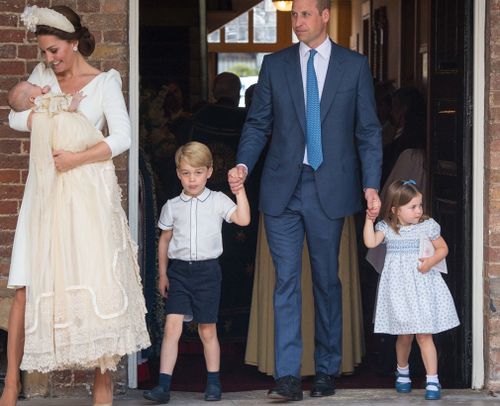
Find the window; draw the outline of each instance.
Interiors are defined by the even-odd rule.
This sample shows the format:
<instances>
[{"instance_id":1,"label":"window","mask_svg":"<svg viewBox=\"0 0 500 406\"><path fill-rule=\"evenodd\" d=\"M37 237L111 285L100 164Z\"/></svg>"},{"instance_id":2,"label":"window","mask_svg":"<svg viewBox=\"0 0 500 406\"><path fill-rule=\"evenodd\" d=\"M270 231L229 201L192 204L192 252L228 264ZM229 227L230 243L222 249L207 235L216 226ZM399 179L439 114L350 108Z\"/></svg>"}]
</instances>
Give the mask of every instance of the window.
<instances>
[{"instance_id":1,"label":"window","mask_svg":"<svg viewBox=\"0 0 500 406\"><path fill-rule=\"evenodd\" d=\"M272 0L263 0L251 9L230 21L219 29L212 32L207 35L208 48L209 52L272 52L286 47L292 44L292 40L290 16L290 12L278 12L272 3Z\"/></svg>"}]
</instances>

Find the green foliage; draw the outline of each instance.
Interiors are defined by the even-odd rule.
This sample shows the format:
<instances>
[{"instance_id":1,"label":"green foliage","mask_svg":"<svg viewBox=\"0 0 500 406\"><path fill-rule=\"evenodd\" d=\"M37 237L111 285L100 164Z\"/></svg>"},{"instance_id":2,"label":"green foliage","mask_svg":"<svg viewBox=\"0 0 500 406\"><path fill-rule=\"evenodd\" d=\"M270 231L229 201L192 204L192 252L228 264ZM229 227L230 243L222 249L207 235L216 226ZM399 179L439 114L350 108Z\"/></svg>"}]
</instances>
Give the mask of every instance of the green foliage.
<instances>
[{"instance_id":1,"label":"green foliage","mask_svg":"<svg viewBox=\"0 0 500 406\"><path fill-rule=\"evenodd\" d=\"M228 69L228 71L233 73L240 77L253 76L257 76L258 72L257 68L242 63L238 63L233 65Z\"/></svg>"}]
</instances>

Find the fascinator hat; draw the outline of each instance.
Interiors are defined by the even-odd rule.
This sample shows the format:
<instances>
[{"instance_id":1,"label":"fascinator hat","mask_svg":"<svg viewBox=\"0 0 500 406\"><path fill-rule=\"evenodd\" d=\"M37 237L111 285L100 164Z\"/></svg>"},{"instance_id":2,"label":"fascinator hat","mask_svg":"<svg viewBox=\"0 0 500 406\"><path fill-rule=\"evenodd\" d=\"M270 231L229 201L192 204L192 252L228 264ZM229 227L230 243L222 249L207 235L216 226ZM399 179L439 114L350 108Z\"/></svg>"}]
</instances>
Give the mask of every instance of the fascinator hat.
<instances>
[{"instance_id":1,"label":"fascinator hat","mask_svg":"<svg viewBox=\"0 0 500 406\"><path fill-rule=\"evenodd\" d=\"M48 8L33 6L27 6L21 16L21 20L29 31L34 32L36 31L38 25L42 25L58 29L68 33L75 33L75 28L68 18L56 11Z\"/></svg>"}]
</instances>

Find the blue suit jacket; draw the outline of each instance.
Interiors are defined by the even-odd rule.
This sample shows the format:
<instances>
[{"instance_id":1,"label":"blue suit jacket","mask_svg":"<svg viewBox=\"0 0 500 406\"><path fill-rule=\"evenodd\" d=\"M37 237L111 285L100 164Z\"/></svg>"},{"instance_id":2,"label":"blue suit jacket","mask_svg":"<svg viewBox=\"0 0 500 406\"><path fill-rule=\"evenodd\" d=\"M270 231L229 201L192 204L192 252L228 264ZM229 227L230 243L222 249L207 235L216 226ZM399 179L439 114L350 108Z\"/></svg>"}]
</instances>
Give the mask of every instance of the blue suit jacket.
<instances>
[{"instance_id":1,"label":"blue suit jacket","mask_svg":"<svg viewBox=\"0 0 500 406\"><path fill-rule=\"evenodd\" d=\"M315 177L319 199L329 218L340 218L362 209L361 195L363 188L380 188L382 150L380 126L376 113L373 92L373 81L366 57L332 43L332 50L321 100L321 113L323 162L315 173ZM271 142L264 166L261 180L260 209L266 214L277 216L283 212L293 193L301 173L306 141L305 134L306 124L304 95L299 56L299 43L291 47L265 57L238 148L237 163L244 163L251 172L272 133Z\"/></svg>"}]
</instances>

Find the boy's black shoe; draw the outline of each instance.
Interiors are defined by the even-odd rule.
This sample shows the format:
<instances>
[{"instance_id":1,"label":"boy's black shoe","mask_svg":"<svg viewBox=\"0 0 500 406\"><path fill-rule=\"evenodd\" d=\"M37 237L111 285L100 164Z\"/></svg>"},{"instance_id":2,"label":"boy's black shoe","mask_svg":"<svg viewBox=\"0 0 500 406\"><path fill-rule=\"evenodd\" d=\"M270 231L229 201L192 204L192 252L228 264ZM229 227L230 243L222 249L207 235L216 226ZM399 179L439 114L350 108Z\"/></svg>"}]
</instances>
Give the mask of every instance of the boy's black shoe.
<instances>
[{"instance_id":1,"label":"boy's black shoe","mask_svg":"<svg viewBox=\"0 0 500 406\"><path fill-rule=\"evenodd\" d=\"M300 379L290 375L288 375L277 379L277 385L273 388L268 391L268 397L272 399L288 401L288 400L295 401L303 400L303 396Z\"/></svg>"},{"instance_id":2,"label":"boy's black shoe","mask_svg":"<svg viewBox=\"0 0 500 406\"><path fill-rule=\"evenodd\" d=\"M208 383L205 392L205 401L217 401L221 400L221 386L213 383L209 384Z\"/></svg>"},{"instance_id":3,"label":"boy's black shoe","mask_svg":"<svg viewBox=\"0 0 500 406\"><path fill-rule=\"evenodd\" d=\"M147 391L143 391L143 397L148 400L155 401L161 404L165 404L169 402L170 398L170 391L168 390L164 390L162 386L157 386L152 389Z\"/></svg>"},{"instance_id":4,"label":"boy's black shoe","mask_svg":"<svg viewBox=\"0 0 500 406\"><path fill-rule=\"evenodd\" d=\"M317 372L314 378L310 393L310 397L320 397L335 395L334 377L322 372Z\"/></svg>"}]
</instances>

